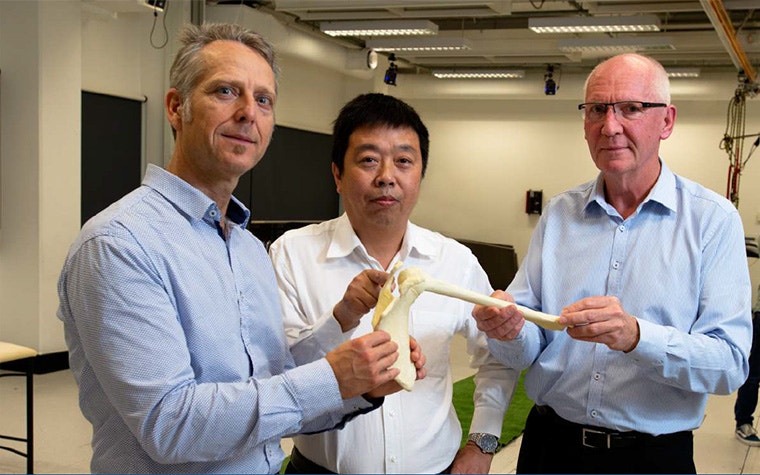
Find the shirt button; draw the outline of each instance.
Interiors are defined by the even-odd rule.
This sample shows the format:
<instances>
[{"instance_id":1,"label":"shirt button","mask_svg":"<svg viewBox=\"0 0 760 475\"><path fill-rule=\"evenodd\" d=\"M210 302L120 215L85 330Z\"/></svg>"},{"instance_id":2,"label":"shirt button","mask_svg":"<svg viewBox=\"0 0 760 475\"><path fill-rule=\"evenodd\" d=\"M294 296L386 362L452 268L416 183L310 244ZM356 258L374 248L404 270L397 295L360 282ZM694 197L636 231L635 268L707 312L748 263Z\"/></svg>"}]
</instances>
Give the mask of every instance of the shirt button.
<instances>
[{"instance_id":1,"label":"shirt button","mask_svg":"<svg viewBox=\"0 0 760 475\"><path fill-rule=\"evenodd\" d=\"M618 229L619 229L620 232L624 232L625 231L625 227L624 225L620 225Z\"/></svg>"},{"instance_id":2,"label":"shirt button","mask_svg":"<svg viewBox=\"0 0 760 475\"><path fill-rule=\"evenodd\" d=\"M600 380L601 376L599 373L595 373L593 377L595 381L596 380Z\"/></svg>"},{"instance_id":3,"label":"shirt button","mask_svg":"<svg viewBox=\"0 0 760 475\"><path fill-rule=\"evenodd\" d=\"M393 411L389 411L389 416L391 417L395 417L395 412Z\"/></svg>"},{"instance_id":4,"label":"shirt button","mask_svg":"<svg viewBox=\"0 0 760 475\"><path fill-rule=\"evenodd\" d=\"M613 269L618 269L620 267L620 263L616 261L612 265Z\"/></svg>"},{"instance_id":5,"label":"shirt button","mask_svg":"<svg viewBox=\"0 0 760 475\"><path fill-rule=\"evenodd\" d=\"M390 459L390 460L392 463L396 463L397 459L395 456L391 456Z\"/></svg>"},{"instance_id":6,"label":"shirt button","mask_svg":"<svg viewBox=\"0 0 760 475\"><path fill-rule=\"evenodd\" d=\"M591 413L590 413L593 418L596 418L598 414L596 410L592 410Z\"/></svg>"},{"instance_id":7,"label":"shirt button","mask_svg":"<svg viewBox=\"0 0 760 475\"><path fill-rule=\"evenodd\" d=\"M211 217L215 217L217 216L217 212L215 210L211 210L209 214L210 214Z\"/></svg>"}]
</instances>

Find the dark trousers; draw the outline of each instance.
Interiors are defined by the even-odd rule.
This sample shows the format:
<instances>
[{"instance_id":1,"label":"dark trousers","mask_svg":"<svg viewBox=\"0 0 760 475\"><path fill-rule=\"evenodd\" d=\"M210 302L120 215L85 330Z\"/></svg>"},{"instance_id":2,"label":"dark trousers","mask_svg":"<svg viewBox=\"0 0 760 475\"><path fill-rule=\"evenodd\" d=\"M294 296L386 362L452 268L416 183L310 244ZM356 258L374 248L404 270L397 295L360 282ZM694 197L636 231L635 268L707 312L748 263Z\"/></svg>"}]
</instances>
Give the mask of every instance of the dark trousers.
<instances>
[{"instance_id":1,"label":"dark trousers","mask_svg":"<svg viewBox=\"0 0 760 475\"><path fill-rule=\"evenodd\" d=\"M696 473L693 457L693 435L691 431L687 431L657 436L635 432L616 432L601 428L581 425L561 419L549 406L536 406L529 413L521 445L516 473Z\"/></svg>"},{"instance_id":2,"label":"dark trousers","mask_svg":"<svg viewBox=\"0 0 760 475\"><path fill-rule=\"evenodd\" d=\"M286 474L333 474L336 472L333 472L324 467L313 462L298 451L297 447L293 447L290 459L284 472Z\"/></svg>"},{"instance_id":3,"label":"dark trousers","mask_svg":"<svg viewBox=\"0 0 760 475\"><path fill-rule=\"evenodd\" d=\"M758 390L760 386L760 312L754 313L753 324L753 337L751 350L749 358L749 372L748 377L744 384L738 390L734 410L736 425L738 427L746 423L753 424L753 414L756 408L758 400Z\"/></svg>"}]
</instances>

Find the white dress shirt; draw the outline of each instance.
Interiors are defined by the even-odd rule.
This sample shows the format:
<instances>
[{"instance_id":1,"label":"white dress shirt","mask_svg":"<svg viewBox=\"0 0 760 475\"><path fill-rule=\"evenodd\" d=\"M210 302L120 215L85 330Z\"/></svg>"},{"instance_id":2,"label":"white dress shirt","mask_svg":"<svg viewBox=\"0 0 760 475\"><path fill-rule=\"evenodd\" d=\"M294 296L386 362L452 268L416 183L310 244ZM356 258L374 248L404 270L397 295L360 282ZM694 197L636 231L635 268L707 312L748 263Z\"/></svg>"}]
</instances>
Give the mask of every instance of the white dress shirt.
<instances>
[{"instance_id":1,"label":"white dress shirt","mask_svg":"<svg viewBox=\"0 0 760 475\"><path fill-rule=\"evenodd\" d=\"M489 355L484 333L478 332L475 321L471 316L472 304L460 300L425 292L414 302L410 314L410 332L418 341L426 358L427 377L416 382L412 392L403 391L386 397L382 408L352 420L342 430L294 437L294 442L299 451L313 462L338 473L439 473L450 465L460 445L462 430L451 401L453 385L449 362L451 338L458 333L466 338L472 367L478 368L474 398L475 409L470 431L500 435L503 416L515 388L519 373L503 366ZM363 317L358 327L343 333L332 311L353 278L364 269L384 270L377 260L369 256L345 214L333 220L287 232L271 245L270 251L278 281L284 314L285 331L298 365L320 357L342 342L371 332L371 312ZM409 223L401 248L388 268L401 259L406 267L416 266L435 278L489 295L492 291L487 276L470 250L454 240Z\"/></svg>"}]
</instances>

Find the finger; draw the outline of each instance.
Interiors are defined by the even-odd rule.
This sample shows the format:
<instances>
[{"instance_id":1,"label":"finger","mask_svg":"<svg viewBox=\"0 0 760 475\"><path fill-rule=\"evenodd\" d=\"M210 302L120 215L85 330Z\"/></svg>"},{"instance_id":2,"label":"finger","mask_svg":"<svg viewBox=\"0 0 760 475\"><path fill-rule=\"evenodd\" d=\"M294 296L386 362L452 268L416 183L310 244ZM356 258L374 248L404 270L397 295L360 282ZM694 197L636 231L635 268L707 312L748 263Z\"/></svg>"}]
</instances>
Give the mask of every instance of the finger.
<instances>
[{"instance_id":1,"label":"finger","mask_svg":"<svg viewBox=\"0 0 760 475\"><path fill-rule=\"evenodd\" d=\"M376 348L372 350L375 351L378 359L378 365L382 368L387 368L391 366L399 358L398 347L396 344L391 342Z\"/></svg>"},{"instance_id":2,"label":"finger","mask_svg":"<svg viewBox=\"0 0 760 475\"><path fill-rule=\"evenodd\" d=\"M416 372L416 379L419 380L423 379L427 376L427 372L426 368L422 367L423 368L418 368Z\"/></svg>"},{"instance_id":3,"label":"finger","mask_svg":"<svg viewBox=\"0 0 760 475\"><path fill-rule=\"evenodd\" d=\"M362 273L369 281L373 287L380 287L385 284L391 274L385 272L373 269L365 269Z\"/></svg>"},{"instance_id":4,"label":"finger","mask_svg":"<svg viewBox=\"0 0 760 475\"><path fill-rule=\"evenodd\" d=\"M477 305L473 308L472 315L478 322L487 322L500 316L500 312L498 308L494 307L490 307L479 305Z\"/></svg>"},{"instance_id":5,"label":"finger","mask_svg":"<svg viewBox=\"0 0 760 475\"><path fill-rule=\"evenodd\" d=\"M515 302L513 298L510 294L503 290L497 289L491 295L491 297L507 301Z\"/></svg>"},{"instance_id":6,"label":"finger","mask_svg":"<svg viewBox=\"0 0 760 475\"><path fill-rule=\"evenodd\" d=\"M358 338L364 343L366 343L369 348L376 347L392 341L389 333L383 330L377 330Z\"/></svg>"},{"instance_id":7,"label":"finger","mask_svg":"<svg viewBox=\"0 0 760 475\"><path fill-rule=\"evenodd\" d=\"M565 307L562 312L576 312L591 309L603 308L618 303L618 299L616 297L608 296L595 296L591 297L587 297L579 300Z\"/></svg>"},{"instance_id":8,"label":"finger","mask_svg":"<svg viewBox=\"0 0 760 475\"><path fill-rule=\"evenodd\" d=\"M419 369L424 367L426 363L426 356L422 353L420 353L416 355L418 356L412 358L412 362L413 361L416 368Z\"/></svg>"}]
</instances>

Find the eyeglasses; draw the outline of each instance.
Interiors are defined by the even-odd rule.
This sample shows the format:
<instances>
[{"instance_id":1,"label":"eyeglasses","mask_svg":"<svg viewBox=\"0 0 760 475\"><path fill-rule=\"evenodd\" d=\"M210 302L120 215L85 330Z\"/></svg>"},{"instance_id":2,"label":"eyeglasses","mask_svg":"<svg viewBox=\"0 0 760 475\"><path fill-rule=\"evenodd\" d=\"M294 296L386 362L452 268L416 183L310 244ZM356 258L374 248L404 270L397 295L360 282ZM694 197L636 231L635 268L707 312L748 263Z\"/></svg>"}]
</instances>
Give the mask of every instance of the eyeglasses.
<instances>
[{"instance_id":1,"label":"eyeglasses","mask_svg":"<svg viewBox=\"0 0 760 475\"><path fill-rule=\"evenodd\" d=\"M641 118L644 114L646 109L658 107L667 107L666 103L656 103L636 101L619 101L621 102L603 103L594 102L579 104L578 109L582 111L586 120L591 121L601 121L606 117L608 108L612 107L615 114L627 120L636 120Z\"/></svg>"}]
</instances>

